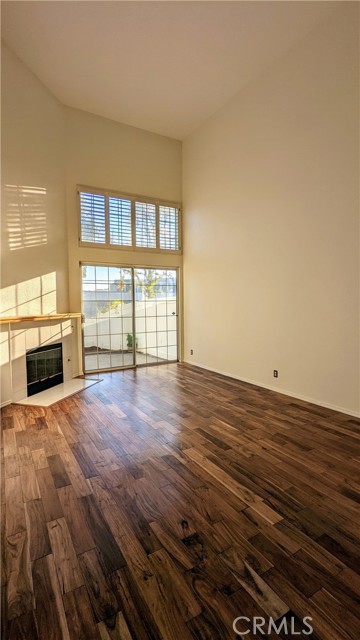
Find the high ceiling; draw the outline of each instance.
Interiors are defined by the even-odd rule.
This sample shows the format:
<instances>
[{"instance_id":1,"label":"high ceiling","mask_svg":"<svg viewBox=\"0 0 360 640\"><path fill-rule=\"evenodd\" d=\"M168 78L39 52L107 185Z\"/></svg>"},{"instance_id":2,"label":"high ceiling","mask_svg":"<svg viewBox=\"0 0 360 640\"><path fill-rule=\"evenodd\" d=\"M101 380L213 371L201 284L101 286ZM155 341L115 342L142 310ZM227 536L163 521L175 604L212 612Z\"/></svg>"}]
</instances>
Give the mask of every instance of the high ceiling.
<instances>
[{"instance_id":1,"label":"high ceiling","mask_svg":"<svg viewBox=\"0 0 360 640\"><path fill-rule=\"evenodd\" d=\"M333 2L197 2L45 1L31 2L3 1L2 6L2 32L5 42L54 94L64 104L128 124L175 138L182 139L214 113L243 87L284 54L341 3Z\"/></svg>"}]
</instances>

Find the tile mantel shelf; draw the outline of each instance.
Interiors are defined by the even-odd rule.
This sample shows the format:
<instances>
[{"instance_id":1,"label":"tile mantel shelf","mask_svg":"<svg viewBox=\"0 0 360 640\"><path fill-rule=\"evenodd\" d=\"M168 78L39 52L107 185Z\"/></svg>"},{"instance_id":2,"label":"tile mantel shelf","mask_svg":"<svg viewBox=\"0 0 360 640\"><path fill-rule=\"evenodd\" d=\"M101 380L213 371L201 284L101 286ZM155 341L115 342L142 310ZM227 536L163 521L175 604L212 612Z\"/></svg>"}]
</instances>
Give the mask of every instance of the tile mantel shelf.
<instances>
[{"instance_id":1,"label":"tile mantel shelf","mask_svg":"<svg viewBox=\"0 0 360 640\"><path fill-rule=\"evenodd\" d=\"M70 313L58 314L53 314L33 316L20 316L0 317L0 324L11 324L23 322L38 322L52 320L66 320L72 318L81 318L82 313L78 312Z\"/></svg>"}]
</instances>

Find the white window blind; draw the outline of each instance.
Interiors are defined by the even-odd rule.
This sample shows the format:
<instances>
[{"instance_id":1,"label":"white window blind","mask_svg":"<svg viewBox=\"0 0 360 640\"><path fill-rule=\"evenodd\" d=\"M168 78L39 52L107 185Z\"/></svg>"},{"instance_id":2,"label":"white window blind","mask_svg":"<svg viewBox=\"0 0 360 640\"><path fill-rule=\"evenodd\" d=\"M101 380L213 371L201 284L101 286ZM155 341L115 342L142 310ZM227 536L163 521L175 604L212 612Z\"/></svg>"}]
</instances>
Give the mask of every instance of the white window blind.
<instances>
[{"instance_id":1,"label":"white window blind","mask_svg":"<svg viewBox=\"0 0 360 640\"><path fill-rule=\"evenodd\" d=\"M174 207L159 205L159 239L160 249L169 250L179 250L179 220L178 209Z\"/></svg>"},{"instance_id":2,"label":"white window blind","mask_svg":"<svg viewBox=\"0 0 360 640\"><path fill-rule=\"evenodd\" d=\"M110 244L124 246L132 246L132 223L131 200L114 197L109 197L109 218L110 240Z\"/></svg>"},{"instance_id":3,"label":"white window blind","mask_svg":"<svg viewBox=\"0 0 360 640\"><path fill-rule=\"evenodd\" d=\"M135 249L158 251L180 251L180 209L176 204L150 199L146 197L125 194L88 187L78 187L80 210L80 243L105 246L109 248Z\"/></svg>"},{"instance_id":4,"label":"white window blind","mask_svg":"<svg viewBox=\"0 0 360 640\"><path fill-rule=\"evenodd\" d=\"M81 241L84 242L105 244L106 240L105 221L105 197L100 194L81 192L80 195L80 207L81 229Z\"/></svg>"},{"instance_id":5,"label":"white window blind","mask_svg":"<svg viewBox=\"0 0 360 640\"><path fill-rule=\"evenodd\" d=\"M136 246L148 248L156 248L156 207L154 204L138 202L135 202L136 233Z\"/></svg>"}]
</instances>

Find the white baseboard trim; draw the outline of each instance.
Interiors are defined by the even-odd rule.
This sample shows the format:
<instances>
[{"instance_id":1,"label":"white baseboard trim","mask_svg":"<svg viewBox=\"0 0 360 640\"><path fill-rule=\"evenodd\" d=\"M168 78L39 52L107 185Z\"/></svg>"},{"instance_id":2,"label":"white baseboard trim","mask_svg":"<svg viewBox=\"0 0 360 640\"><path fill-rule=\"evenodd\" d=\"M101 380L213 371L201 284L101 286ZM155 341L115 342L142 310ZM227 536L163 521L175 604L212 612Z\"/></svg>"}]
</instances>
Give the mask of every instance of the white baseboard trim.
<instances>
[{"instance_id":1,"label":"white baseboard trim","mask_svg":"<svg viewBox=\"0 0 360 640\"><path fill-rule=\"evenodd\" d=\"M9 400L5 401L0 404L0 408L2 408L11 404L12 404L12 400Z\"/></svg>"},{"instance_id":2,"label":"white baseboard trim","mask_svg":"<svg viewBox=\"0 0 360 640\"><path fill-rule=\"evenodd\" d=\"M263 388L301 400L348 415L353 417L360 418L360 412L351 411L344 408L309 397L297 394L291 391L271 385L266 385L262 383L242 377L195 362L187 360L184 360L183 362L224 376L230 378L254 385Z\"/></svg>"}]
</instances>

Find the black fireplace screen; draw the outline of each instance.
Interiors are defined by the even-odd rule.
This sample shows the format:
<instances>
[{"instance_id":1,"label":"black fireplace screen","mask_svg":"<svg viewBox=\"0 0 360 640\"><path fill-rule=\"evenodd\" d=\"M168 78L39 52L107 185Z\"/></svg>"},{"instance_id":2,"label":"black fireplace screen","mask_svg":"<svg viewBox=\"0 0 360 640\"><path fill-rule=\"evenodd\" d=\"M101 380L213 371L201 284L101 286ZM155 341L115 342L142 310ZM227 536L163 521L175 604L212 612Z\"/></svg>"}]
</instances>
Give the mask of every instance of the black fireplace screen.
<instances>
[{"instance_id":1,"label":"black fireplace screen","mask_svg":"<svg viewBox=\"0 0 360 640\"><path fill-rule=\"evenodd\" d=\"M27 378L27 385L28 397L39 392L52 387L63 382L63 368L62 347L62 343L57 343L35 349L27 352L26 356Z\"/></svg>"}]
</instances>

